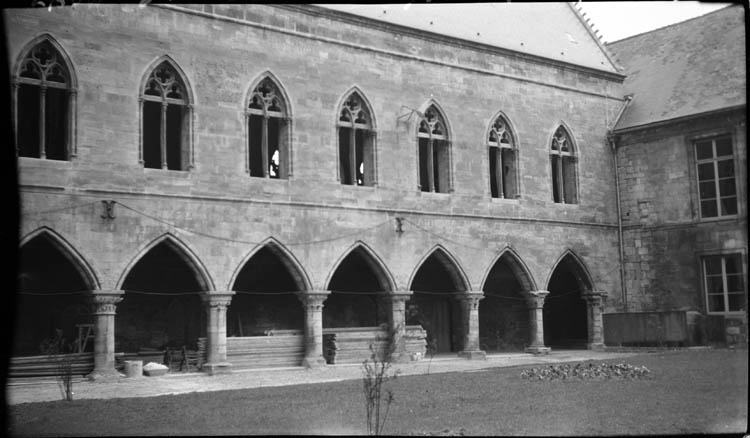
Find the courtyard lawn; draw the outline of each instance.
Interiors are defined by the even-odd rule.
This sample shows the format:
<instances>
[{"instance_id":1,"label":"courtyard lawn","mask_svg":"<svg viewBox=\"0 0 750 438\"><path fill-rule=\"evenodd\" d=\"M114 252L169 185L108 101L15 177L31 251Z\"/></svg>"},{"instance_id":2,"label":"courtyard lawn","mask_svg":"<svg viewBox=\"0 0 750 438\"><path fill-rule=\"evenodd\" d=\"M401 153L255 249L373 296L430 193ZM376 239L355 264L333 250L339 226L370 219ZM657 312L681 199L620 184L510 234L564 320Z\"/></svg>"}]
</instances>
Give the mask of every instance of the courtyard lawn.
<instances>
[{"instance_id":1,"label":"courtyard lawn","mask_svg":"<svg viewBox=\"0 0 750 438\"><path fill-rule=\"evenodd\" d=\"M474 372L405 376L389 383L395 397L383 433L403 435L448 434L484 435L599 435L721 433L741 433L747 429L747 397L748 373L747 350L682 350L657 352L607 362L646 366L651 372L648 380L575 380L529 381L519 377L524 366ZM361 381L342 382L142 398L35 403L7 407L11 435L165 435L270 434L362 434L365 430L365 413Z\"/></svg>"}]
</instances>

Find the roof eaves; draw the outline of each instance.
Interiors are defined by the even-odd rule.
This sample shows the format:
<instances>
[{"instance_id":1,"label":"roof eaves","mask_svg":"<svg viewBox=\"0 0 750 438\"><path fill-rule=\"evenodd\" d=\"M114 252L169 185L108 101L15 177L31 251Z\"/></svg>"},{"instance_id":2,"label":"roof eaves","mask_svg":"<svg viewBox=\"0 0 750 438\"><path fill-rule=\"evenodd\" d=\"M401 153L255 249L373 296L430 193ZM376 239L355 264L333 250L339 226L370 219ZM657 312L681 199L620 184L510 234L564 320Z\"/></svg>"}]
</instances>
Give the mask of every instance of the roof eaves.
<instances>
[{"instance_id":1,"label":"roof eaves","mask_svg":"<svg viewBox=\"0 0 750 438\"><path fill-rule=\"evenodd\" d=\"M625 69L618 63L615 57L607 48L605 44L601 41L601 37L598 33L598 31L594 29L592 24L589 19L585 17L585 13L581 11L572 3L568 2L567 4L579 20L608 60L616 71L621 74Z\"/></svg>"},{"instance_id":2,"label":"roof eaves","mask_svg":"<svg viewBox=\"0 0 750 438\"><path fill-rule=\"evenodd\" d=\"M726 113L746 109L746 104L741 104L739 105L730 106L693 114L667 119L660 120L652 122L620 128L615 127L612 131L615 134L623 134L636 131L660 127L669 124L677 123L688 120L696 119L713 115L728 112Z\"/></svg>"}]
</instances>

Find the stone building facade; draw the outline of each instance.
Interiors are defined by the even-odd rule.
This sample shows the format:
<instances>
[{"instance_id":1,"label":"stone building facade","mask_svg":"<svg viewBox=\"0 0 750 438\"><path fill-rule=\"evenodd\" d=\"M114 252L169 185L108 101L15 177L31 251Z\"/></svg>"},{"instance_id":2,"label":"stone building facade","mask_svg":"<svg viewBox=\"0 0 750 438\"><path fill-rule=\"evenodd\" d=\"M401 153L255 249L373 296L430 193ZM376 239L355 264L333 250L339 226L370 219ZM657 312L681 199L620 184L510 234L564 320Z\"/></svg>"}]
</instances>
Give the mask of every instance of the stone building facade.
<instances>
[{"instance_id":1,"label":"stone building facade","mask_svg":"<svg viewBox=\"0 0 750 438\"><path fill-rule=\"evenodd\" d=\"M697 18L613 43L609 47L629 73L624 85L624 92L632 98L613 131L612 139L617 150L623 233L625 281L627 312L686 310L697 326L707 326L696 335L704 342L724 338L725 327L718 327L719 334L712 335L710 318L727 319L726 333L731 343L746 343L747 323L747 139L745 36L743 8L732 6Z\"/></svg>"},{"instance_id":2,"label":"stone building facade","mask_svg":"<svg viewBox=\"0 0 750 438\"><path fill-rule=\"evenodd\" d=\"M79 323L95 324L95 377L113 375L115 353L193 345L198 337L208 338L208 372L228 371L227 337L265 336L282 331L304 333L306 365L323 365L323 330L384 325L402 334L406 325L422 325L433 350L483 358L485 351L517 349L543 353L550 346L603 346L601 312L623 310L614 157L607 135L625 102L622 86L625 76L576 9L563 3L546 5L542 21L531 5L483 5L505 15L517 31L511 48L491 38L481 25L491 10L476 11L476 27L467 30L417 4L406 19L399 4L378 11L304 5L97 5L4 11L18 159L21 214L19 288L14 354L32 355L38 343L59 328L70 339Z\"/></svg>"}]
</instances>

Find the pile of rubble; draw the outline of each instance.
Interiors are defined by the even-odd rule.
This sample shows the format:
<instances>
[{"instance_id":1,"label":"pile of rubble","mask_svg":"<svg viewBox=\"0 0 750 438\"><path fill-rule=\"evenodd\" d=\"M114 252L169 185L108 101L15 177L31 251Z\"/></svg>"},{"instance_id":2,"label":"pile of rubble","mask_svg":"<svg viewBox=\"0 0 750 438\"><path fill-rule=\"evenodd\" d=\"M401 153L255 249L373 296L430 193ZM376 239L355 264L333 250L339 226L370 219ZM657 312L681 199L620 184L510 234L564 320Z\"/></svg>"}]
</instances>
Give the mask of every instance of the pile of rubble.
<instances>
[{"instance_id":1,"label":"pile of rubble","mask_svg":"<svg viewBox=\"0 0 750 438\"><path fill-rule=\"evenodd\" d=\"M547 367L523 369L520 376L525 379L532 380L584 379L589 380L626 379L645 379L650 378L650 371L644 366L635 366L628 364L617 363L619 364L603 363L595 364L591 362L587 363L551 365Z\"/></svg>"}]
</instances>

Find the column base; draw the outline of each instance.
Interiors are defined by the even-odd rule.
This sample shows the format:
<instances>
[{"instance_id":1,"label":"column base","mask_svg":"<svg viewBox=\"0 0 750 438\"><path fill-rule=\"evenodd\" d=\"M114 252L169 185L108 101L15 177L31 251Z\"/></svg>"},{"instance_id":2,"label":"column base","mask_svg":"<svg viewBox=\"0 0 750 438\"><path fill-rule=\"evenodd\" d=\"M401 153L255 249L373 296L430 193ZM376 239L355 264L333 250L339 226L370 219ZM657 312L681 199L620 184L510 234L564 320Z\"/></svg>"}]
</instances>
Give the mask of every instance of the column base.
<instances>
[{"instance_id":1,"label":"column base","mask_svg":"<svg viewBox=\"0 0 750 438\"><path fill-rule=\"evenodd\" d=\"M458 353L459 357L471 360L486 360L486 352L481 350L477 350L471 351L465 350L467 351L462 351Z\"/></svg>"},{"instance_id":2,"label":"column base","mask_svg":"<svg viewBox=\"0 0 750 438\"><path fill-rule=\"evenodd\" d=\"M209 375L228 374L232 372L232 365L227 362L222 362L218 363L207 363L202 365L201 370L202 371Z\"/></svg>"},{"instance_id":3,"label":"column base","mask_svg":"<svg viewBox=\"0 0 750 438\"><path fill-rule=\"evenodd\" d=\"M605 349L605 347L604 343L588 343L587 346L589 350L600 351L604 351Z\"/></svg>"},{"instance_id":4,"label":"column base","mask_svg":"<svg viewBox=\"0 0 750 438\"><path fill-rule=\"evenodd\" d=\"M311 369L325 368L327 365L325 358L321 357L306 357L303 359L302 366Z\"/></svg>"},{"instance_id":5,"label":"column base","mask_svg":"<svg viewBox=\"0 0 750 438\"><path fill-rule=\"evenodd\" d=\"M85 377L92 382L102 383L118 381L122 376L117 370L114 369L110 370L94 370L89 374Z\"/></svg>"},{"instance_id":6,"label":"column base","mask_svg":"<svg viewBox=\"0 0 750 438\"><path fill-rule=\"evenodd\" d=\"M551 350L551 348L550 347L542 346L529 346L524 349L525 352L540 355L544 355L548 354Z\"/></svg>"}]
</instances>

